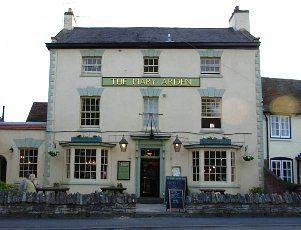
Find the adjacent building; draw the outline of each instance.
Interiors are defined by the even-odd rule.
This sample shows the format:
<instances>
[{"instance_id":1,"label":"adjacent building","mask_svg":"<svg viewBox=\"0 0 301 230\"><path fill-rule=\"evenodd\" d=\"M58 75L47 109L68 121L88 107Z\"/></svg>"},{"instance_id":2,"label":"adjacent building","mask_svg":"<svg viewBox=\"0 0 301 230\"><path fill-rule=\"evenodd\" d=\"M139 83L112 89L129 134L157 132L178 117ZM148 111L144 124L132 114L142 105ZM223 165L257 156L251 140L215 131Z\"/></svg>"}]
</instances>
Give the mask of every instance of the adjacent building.
<instances>
[{"instance_id":1,"label":"adjacent building","mask_svg":"<svg viewBox=\"0 0 301 230\"><path fill-rule=\"evenodd\" d=\"M16 182L29 173L36 174L40 185L51 185L56 182L69 187L71 192L79 192L90 193L102 187L116 185L121 182L127 193L134 193L138 196L163 197L165 176L187 176L189 191L198 191L202 189L222 189L230 193L247 193L250 188L261 186L263 179L263 131L262 100L260 70L259 39L250 34L249 12L236 7L230 19L228 28L169 28L147 27L121 28L92 28L74 27L72 9L64 14L64 28L46 45L50 53L49 92L46 123L33 115L34 124L29 121L19 126L18 130L6 130L4 122L0 127L0 154L6 159L8 167L6 181L11 183ZM243 156L252 156L255 160L245 161Z\"/></svg>"}]
</instances>

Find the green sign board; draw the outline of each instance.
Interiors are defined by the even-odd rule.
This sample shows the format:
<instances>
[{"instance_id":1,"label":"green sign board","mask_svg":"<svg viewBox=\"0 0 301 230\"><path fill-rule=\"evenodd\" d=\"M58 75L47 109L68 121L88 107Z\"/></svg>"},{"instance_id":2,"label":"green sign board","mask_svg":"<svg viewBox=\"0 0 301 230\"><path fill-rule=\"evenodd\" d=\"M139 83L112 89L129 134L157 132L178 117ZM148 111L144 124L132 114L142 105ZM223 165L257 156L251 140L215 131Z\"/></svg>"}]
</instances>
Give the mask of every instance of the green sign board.
<instances>
[{"instance_id":1,"label":"green sign board","mask_svg":"<svg viewBox=\"0 0 301 230\"><path fill-rule=\"evenodd\" d=\"M117 164L117 180L130 180L130 161L118 161Z\"/></svg>"},{"instance_id":2,"label":"green sign board","mask_svg":"<svg viewBox=\"0 0 301 230\"><path fill-rule=\"evenodd\" d=\"M144 77L102 77L102 86L119 87L199 87L200 85L200 78L198 77Z\"/></svg>"}]
</instances>

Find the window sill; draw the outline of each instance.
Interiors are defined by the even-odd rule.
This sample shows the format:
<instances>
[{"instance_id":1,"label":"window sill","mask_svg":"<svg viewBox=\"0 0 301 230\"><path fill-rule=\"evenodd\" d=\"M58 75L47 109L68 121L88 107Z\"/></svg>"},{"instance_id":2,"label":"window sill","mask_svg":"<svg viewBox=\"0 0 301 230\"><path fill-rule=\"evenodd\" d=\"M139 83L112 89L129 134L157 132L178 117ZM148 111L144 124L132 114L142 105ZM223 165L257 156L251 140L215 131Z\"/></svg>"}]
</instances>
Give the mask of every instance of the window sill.
<instances>
[{"instance_id":1,"label":"window sill","mask_svg":"<svg viewBox=\"0 0 301 230\"><path fill-rule=\"evenodd\" d=\"M222 182L212 182L209 184L210 183L204 184L204 182L193 182L196 183L203 183L201 184L193 184L188 187L195 188L240 188L240 185L236 183L230 182L232 183Z\"/></svg>"},{"instance_id":2,"label":"window sill","mask_svg":"<svg viewBox=\"0 0 301 230\"><path fill-rule=\"evenodd\" d=\"M219 133L217 134L221 133L224 133L224 130L221 128L201 128L200 133Z\"/></svg>"},{"instance_id":3,"label":"window sill","mask_svg":"<svg viewBox=\"0 0 301 230\"><path fill-rule=\"evenodd\" d=\"M141 76L143 77L161 77L160 74L148 74L146 73Z\"/></svg>"},{"instance_id":4,"label":"window sill","mask_svg":"<svg viewBox=\"0 0 301 230\"><path fill-rule=\"evenodd\" d=\"M65 180L62 184L63 185L98 185L111 186L113 185L112 182L107 179L102 179L104 180L98 179L72 179L68 180L69 179Z\"/></svg>"},{"instance_id":5,"label":"window sill","mask_svg":"<svg viewBox=\"0 0 301 230\"><path fill-rule=\"evenodd\" d=\"M82 77L102 77L102 74L100 73L89 73L91 74L87 73L83 73L79 76Z\"/></svg>"},{"instance_id":6,"label":"window sill","mask_svg":"<svg viewBox=\"0 0 301 230\"><path fill-rule=\"evenodd\" d=\"M223 75L222 75L218 73L214 74L216 73L209 74L211 73L203 73L205 74L201 74L200 77L201 78L223 78Z\"/></svg>"},{"instance_id":7,"label":"window sill","mask_svg":"<svg viewBox=\"0 0 301 230\"><path fill-rule=\"evenodd\" d=\"M282 138L270 137L269 140L272 141L292 141L292 139L290 138Z\"/></svg>"},{"instance_id":8,"label":"window sill","mask_svg":"<svg viewBox=\"0 0 301 230\"><path fill-rule=\"evenodd\" d=\"M99 127L81 127L76 131L84 132L88 132L91 131L89 132L97 131L101 131L101 128Z\"/></svg>"}]
</instances>

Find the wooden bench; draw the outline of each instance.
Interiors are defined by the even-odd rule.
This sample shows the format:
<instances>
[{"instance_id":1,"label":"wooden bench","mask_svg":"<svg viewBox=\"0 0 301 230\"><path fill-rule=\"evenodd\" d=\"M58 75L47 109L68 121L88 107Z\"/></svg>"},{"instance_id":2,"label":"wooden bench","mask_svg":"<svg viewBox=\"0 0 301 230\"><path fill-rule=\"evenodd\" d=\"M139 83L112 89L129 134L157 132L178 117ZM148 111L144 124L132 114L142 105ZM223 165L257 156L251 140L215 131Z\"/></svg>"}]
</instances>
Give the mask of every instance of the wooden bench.
<instances>
[{"instance_id":1,"label":"wooden bench","mask_svg":"<svg viewBox=\"0 0 301 230\"><path fill-rule=\"evenodd\" d=\"M108 191L112 191L114 194L123 193L124 190L125 192L126 188L122 188L112 187L100 187L100 189L104 192Z\"/></svg>"},{"instance_id":2,"label":"wooden bench","mask_svg":"<svg viewBox=\"0 0 301 230\"><path fill-rule=\"evenodd\" d=\"M200 189L199 188L200 192L209 193L219 193L224 194L225 193L225 189Z\"/></svg>"}]
</instances>

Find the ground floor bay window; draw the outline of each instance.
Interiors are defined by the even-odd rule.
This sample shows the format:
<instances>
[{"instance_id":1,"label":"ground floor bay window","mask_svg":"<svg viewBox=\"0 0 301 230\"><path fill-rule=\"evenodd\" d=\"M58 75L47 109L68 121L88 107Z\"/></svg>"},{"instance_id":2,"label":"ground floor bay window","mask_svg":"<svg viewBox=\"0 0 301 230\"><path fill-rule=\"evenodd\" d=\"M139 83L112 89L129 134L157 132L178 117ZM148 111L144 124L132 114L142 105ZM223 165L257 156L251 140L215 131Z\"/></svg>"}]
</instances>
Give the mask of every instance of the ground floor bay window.
<instances>
[{"instance_id":1,"label":"ground floor bay window","mask_svg":"<svg viewBox=\"0 0 301 230\"><path fill-rule=\"evenodd\" d=\"M235 158L236 152L232 150L228 150L218 149L210 150L192 150L192 181L197 182L202 182L210 184L213 183L219 183L224 182L228 183L235 182L236 178L236 165Z\"/></svg>"},{"instance_id":2,"label":"ground floor bay window","mask_svg":"<svg viewBox=\"0 0 301 230\"><path fill-rule=\"evenodd\" d=\"M108 169L109 171L108 163L108 159L109 155L107 149L99 148L91 148L79 147L77 148L70 148L66 149L65 166L66 164L66 178L72 181L88 180L93 181L105 180L108 179Z\"/></svg>"}]
</instances>

